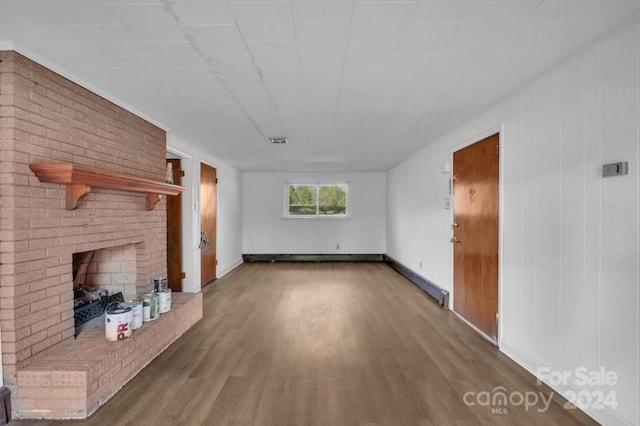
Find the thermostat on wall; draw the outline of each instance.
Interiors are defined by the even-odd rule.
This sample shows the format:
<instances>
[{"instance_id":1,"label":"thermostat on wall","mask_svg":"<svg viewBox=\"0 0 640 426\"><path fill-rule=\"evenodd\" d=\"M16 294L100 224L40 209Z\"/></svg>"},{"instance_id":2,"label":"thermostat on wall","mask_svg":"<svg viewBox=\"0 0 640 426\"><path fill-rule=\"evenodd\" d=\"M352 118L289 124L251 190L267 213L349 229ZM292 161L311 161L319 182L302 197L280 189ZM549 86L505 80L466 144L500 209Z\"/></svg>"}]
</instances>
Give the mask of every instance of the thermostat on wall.
<instances>
[{"instance_id":1,"label":"thermostat on wall","mask_svg":"<svg viewBox=\"0 0 640 426\"><path fill-rule=\"evenodd\" d=\"M603 177L617 176L622 175L626 175L629 173L628 168L628 162L620 162L616 163L612 163L603 165Z\"/></svg>"}]
</instances>

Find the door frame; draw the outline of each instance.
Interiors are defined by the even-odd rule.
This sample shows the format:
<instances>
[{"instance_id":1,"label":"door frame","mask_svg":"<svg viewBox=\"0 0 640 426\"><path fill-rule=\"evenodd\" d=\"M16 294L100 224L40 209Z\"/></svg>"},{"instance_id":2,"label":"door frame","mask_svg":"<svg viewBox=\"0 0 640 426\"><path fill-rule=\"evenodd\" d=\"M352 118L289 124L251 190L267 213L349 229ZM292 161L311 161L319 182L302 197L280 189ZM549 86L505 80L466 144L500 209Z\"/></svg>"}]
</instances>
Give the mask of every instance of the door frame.
<instances>
[{"instance_id":1,"label":"door frame","mask_svg":"<svg viewBox=\"0 0 640 426\"><path fill-rule=\"evenodd\" d=\"M182 195L182 202L183 222L182 226L183 242L182 248L183 262L183 269L186 275L182 282L183 286L182 291L189 293L200 292L200 277L199 279L200 268L199 251L197 247L199 240L199 213L197 210L197 203L200 199L194 197L196 190L199 192L199 183L196 187L196 182L199 182L199 163L190 155L171 145L171 141L168 137L166 151L181 158L182 168L185 172L182 183L185 188ZM197 176L195 168L194 163L197 163ZM195 232L198 236L196 241ZM194 218L197 214L198 219Z\"/></svg>"},{"instance_id":2,"label":"door frame","mask_svg":"<svg viewBox=\"0 0 640 426\"><path fill-rule=\"evenodd\" d=\"M500 150L498 159L499 175L498 192L499 196L498 211L499 216L498 227L498 313L497 336L495 343L499 349L502 345L502 339L504 327L504 321L503 314L504 310L503 289L504 242L503 240L504 232L504 182L505 140L504 123L500 123L476 134L459 144L452 147L449 156L449 160L451 165L451 177L453 174L453 153L498 133ZM483 337L494 343L491 338L453 310L455 294L454 285L454 248L452 243L450 248L451 264L450 273L451 279L450 308L455 314L479 333ZM450 223L453 223L454 217L454 205L450 210ZM450 194L451 201L453 204L453 194Z\"/></svg>"},{"instance_id":3,"label":"door frame","mask_svg":"<svg viewBox=\"0 0 640 426\"><path fill-rule=\"evenodd\" d=\"M185 261L184 256L185 252L184 245L184 219L185 211L182 193L178 195L180 198L180 203L179 207L180 213L179 229L180 235L180 270L181 274L185 274ZM179 170L184 174L183 164L185 159L172 152L167 149L167 153L166 157L172 157L166 159L168 165L170 160L179 162ZM169 244L167 244L167 277L169 280L169 286L171 286L171 281L172 277L169 270L170 261L169 260ZM169 197L166 198L167 210L167 242L169 242ZM175 167L173 170L175 184L183 185L183 178L179 174L178 181L175 181ZM180 286L180 292L182 292L184 278L181 278L179 282ZM173 252L177 254L177 250Z\"/></svg>"}]
</instances>

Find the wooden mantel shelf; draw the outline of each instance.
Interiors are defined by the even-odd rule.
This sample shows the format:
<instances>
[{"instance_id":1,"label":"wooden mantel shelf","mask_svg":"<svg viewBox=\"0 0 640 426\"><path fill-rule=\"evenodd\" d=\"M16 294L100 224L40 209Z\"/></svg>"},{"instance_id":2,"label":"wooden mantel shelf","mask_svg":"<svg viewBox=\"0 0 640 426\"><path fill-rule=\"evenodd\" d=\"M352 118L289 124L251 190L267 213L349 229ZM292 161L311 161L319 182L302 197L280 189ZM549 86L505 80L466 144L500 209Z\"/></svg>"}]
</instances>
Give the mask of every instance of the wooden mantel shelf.
<instances>
[{"instance_id":1,"label":"wooden mantel shelf","mask_svg":"<svg viewBox=\"0 0 640 426\"><path fill-rule=\"evenodd\" d=\"M184 187L148 179L114 173L68 163L59 164L47 163L31 163L30 168L36 175L41 182L66 184L66 209L71 210L76 209L80 200L91 192L91 187L105 188L142 193L146 193L146 209L151 211L163 195L177 195L185 189Z\"/></svg>"}]
</instances>

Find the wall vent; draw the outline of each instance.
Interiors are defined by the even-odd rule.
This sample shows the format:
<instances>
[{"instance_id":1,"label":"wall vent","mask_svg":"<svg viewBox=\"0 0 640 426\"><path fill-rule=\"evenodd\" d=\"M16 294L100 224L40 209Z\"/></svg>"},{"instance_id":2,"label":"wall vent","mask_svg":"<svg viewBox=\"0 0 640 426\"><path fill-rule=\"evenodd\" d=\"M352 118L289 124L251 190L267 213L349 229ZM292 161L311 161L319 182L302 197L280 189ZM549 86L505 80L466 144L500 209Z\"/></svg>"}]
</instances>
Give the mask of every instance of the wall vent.
<instances>
[{"instance_id":1,"label":"wall vent","mask_svg":"<svg viewBox=\"0 0 640 426\"><path fill-rule=\"evenodd\" d=\"M269 141L273 144L286 144L288 143L288 139L285 137L272 137L274 138L269 138Z\"/></svg>"}]
</instances>

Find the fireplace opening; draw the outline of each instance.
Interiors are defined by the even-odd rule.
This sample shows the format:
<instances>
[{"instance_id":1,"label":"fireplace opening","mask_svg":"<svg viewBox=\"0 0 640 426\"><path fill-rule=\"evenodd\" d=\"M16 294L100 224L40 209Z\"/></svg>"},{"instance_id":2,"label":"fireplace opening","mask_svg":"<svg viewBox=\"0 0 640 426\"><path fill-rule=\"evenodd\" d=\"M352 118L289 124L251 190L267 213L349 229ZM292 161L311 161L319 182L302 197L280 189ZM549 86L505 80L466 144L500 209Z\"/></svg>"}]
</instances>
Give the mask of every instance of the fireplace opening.
<instances>
[{"instance_id":1,"label":"fireplace opening","mask_svg":"<svg viewBox=\"0 0 640 426\"><path fill-rule=\"evenodd\" d=\"M77 336L84 324L95 318L102 316L106 307L113 303L123 302L136 296L136 283L137 279L136 266L136 244L129 245L84 252L74 253L72 261L75 335Z\"/></svg>"}]
</instances>

